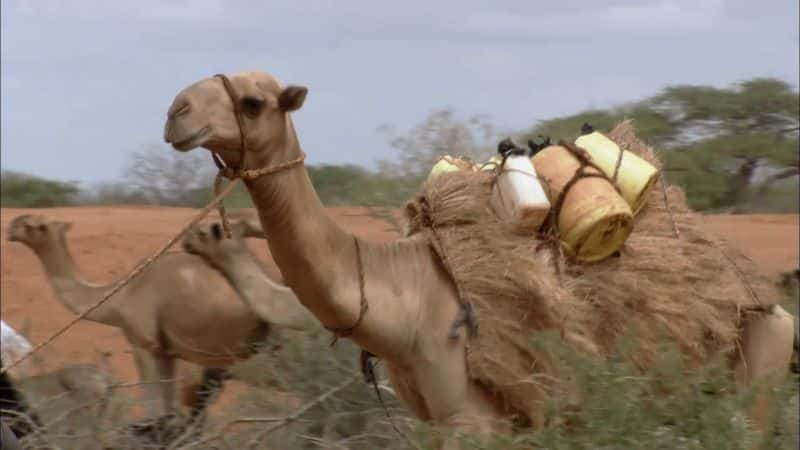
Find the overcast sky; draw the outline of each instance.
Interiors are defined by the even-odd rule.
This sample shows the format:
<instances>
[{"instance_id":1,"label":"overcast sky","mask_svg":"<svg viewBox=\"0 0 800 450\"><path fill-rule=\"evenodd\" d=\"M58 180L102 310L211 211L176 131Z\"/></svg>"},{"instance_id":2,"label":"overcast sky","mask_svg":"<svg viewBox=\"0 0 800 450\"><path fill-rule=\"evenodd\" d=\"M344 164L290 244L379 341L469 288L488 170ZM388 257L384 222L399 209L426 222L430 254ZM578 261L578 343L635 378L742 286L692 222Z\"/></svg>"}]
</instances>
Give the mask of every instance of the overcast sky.
<instances>
[{"instance_id":1,"label":"overcast sky","mask_svg":"<svg viewBox=\"0 0 800 450\"><path fill-rule=\"evenodd\" d=\"M524 128L541 119L643 98L670 84L704 84L722 86L756 76L778 77L797 85L799 74L798 0L549 0L478 1L466 0L403 0L398 2L269 0L111 1L2 0L2 167L65 180L92 182L117 178L129 152L160 143L166 111L175 94L188 84L215 73L260 70L271 72L282 82L304 84L310 89L304 108L293 116L310 163L356 163L372 166L375 160L391 154L385 138L376 129L385 123L405 129L421 121L433 109L452 106L460 115L489 114L493 123L508 130Z\"/></svg>"}]
</instances>

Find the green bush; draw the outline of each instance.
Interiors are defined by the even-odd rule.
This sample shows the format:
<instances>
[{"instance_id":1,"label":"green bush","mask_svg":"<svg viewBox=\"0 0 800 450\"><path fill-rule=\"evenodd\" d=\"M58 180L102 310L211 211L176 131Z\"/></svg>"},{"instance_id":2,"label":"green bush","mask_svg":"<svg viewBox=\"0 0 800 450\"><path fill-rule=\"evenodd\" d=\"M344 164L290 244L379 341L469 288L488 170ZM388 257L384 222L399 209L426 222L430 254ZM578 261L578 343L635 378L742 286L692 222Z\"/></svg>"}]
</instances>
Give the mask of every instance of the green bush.
<instances>
[{"instance_id":1,"label":"green bush","mask_svg":"<svg viewBox=\"0 0 800 450\"><path fill-rule=\"evenodd\" d=\"M4 207L51 207L72 205L79 191L79 187L73 183L51 180L19 172L3 170L0 174L0 204Z\"/></svg>"}]
</instances>

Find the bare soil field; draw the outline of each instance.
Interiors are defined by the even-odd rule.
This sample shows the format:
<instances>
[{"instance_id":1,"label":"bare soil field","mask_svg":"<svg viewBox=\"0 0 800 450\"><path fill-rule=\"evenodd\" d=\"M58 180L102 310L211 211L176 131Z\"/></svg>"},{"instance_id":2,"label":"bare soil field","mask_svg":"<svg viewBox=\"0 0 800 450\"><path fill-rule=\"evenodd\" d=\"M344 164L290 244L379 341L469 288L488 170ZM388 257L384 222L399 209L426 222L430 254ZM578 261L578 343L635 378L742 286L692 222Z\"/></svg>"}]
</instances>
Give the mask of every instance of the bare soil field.
<instances>
[{"instance_id":1,"label":"bare soil field","mask_svg":"<svg viewBox=\"0 0 800 450\"><path fill-rule=\"evenodd\" d=\"M9 222L21 214L40 214L52 219L71 222L73 227L68 234L68 244L84 278L91 283L109 283L125 275L139 261L153 252L169 239L197 210L184 208L145 207L78 207L46 209L2 209L0 216L2 280L0 291L0 310L3 320L24 334L34 344L40 343L75 316L57 301L36 256L23 245L6 241ZM737 245L760 266L765 273L778 279L781 273L797 268L800 259L798 237L799 227L797 215L752 215L748 216L707 216L708 230ZM106 365L115 381L125 383L136 382L136 372L130 350L121 333L113 327L82 321L42 351L26 371L26 376L49 372L65 366L86 363ZM330 213L340 225L361 237L376 241L385 241L397 236L391 225L370 215L365 208L330 208ZM265 242L250 240L249 244L270 268L273 276L280 279L278 270L272 262Z\"/></svg>"},{"instance_id":2,"label":"bare soil field","mask_svg":"<svg viewBox=\"0 0 800 450\"><path fill-rule=\"evenodd\" d=\"M109 283L125 275L136 263L156 250L174 234L196 211L186 208L142 207L80 207L46 209L1 209L0 218L2 279L0 286L0 304L3 319L18 330L23 330L32 343L38 343L69 321L74 315L57 301L36 256L23 245L6 241L9 221L22 214L41 214L53 219L74 223L68 234L68 244L86 281L97 283ZM797 215L730 215L726 216L707 216L707 226L710 231L736 244L762 268L766 274L777 276L798 266L799 255L798 244L799 221ZM69 363L96 361L98 355L104 353L109 356L115 377L124 382L135 381L135 371L130 353L121 334L109 326L85 322L79 324L42 351L40 357L42 370L48 370ZM340 225L361 237L377 241L385 241L397 236L390 224L370 216L365 208L330 208L330 212ZM249 244L270 269L274 277L279 278L279 272L271 261L266 243L251 239Z\"/></svg>"}]
</instances>

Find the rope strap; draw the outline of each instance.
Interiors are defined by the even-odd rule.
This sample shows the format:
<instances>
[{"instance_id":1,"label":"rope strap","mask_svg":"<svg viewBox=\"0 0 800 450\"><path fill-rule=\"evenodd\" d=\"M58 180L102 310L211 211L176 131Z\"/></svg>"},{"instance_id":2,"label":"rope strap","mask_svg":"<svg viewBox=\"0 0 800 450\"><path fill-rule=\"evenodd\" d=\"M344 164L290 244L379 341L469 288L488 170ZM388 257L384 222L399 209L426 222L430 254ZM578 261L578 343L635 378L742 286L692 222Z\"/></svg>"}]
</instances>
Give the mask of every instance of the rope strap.
<instances>
[{"instance_id":1,"label":"rope strap","mask_svg":"<svg viewBox=\"0 0 800 450\"><path fill-rule=\"evenodd\" d=\"M430 228L435 244L434 250L438 247L438 251L433 251L438 255L445 270L451 279L456 289L457 299L459 303L459 312L451 325L449 336L450 339L457 339L457 329L462 325L467 326L468 336L471 338L477 335L478 327L474 319L473 310L471 304L464 294L452 268L449 262L445 247L437 230L430 211L430 207L425 197L421 199L423 223Z\"/></svg>"},{"instance_id":2,"label":"rope strap","mask_svg":"<svg viewBox=\"0 0 800 450\"><path fill-rule=\"evenodd\" d=\"M360 306L359 315L354 324L348 327L325 327L326 329L334 334L333 338L330 344L332 346L337 342L340 337L346 338L350 336L361 323L365 315L369 308L365 293L365 277L359 241L357 237L352 235L355 247L358 272L358 278L360 294Z\"/></svg>"},{"instance_id":3,"label":"rope strap","mask_svg":"<svg viewBox=\"0 0 800 450\"><path fill-rule=\"evenodd\" d=\"M560 140L557 144L567 150L579 161L580 165L573 175L567 182L559 193L555 202L552 206L545 221L540 229L540 239L551 244L550 246L553 252L555 268L558 275L560 272L560 267L558 262L559 251L560 233L558 227L558 219L566 197L571 188L579 181L584 178L590 178L594 177L606 179L614 188L617 192L621 194L621 190L616 181L619 169L622 159L622 150L620 149L619 155L617 160L613 178L609 178L592 160L588 152L584 149L573 144ZM587 172L586 168L591 168L595 169L596 173ZM541 248L541 245L536 248Z\"/></svg>"},{"instance_id":4,"label":"rope strap","mask_svg":"<svg viewBox=\"0 0 800 450\"><path fill-rule=\"evenodd\" d=\"M303 162L306 156L302 151L298 158L274 166L257 169L242 169L247 152L247 145L245 128L239 98L229 78L223 74L217 74L213 76L221 80L226 91L232 102L234 114L237 122L240 138L240 154L239 163L240 167L234 168L226 166L219 155L212 151L212 158L219 171L215 179L214 188L217 194L221 191L224 177L230 180L240 179L251 180L285 170ZM220 202L218 209L225 235L228 239L232 237L230 225L226 215L224 205Z\"/></svg>"}]
</instances>

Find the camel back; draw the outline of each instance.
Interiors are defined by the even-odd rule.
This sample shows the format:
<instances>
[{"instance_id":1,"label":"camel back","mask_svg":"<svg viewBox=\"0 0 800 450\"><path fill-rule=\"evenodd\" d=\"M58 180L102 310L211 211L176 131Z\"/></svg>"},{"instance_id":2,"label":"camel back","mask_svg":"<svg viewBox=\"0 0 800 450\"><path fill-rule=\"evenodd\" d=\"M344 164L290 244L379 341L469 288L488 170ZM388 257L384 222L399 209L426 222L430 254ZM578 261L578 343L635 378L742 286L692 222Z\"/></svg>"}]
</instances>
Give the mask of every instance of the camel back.
<instances>
[{"instance_id":1,"label":"camel back","mask_svg":"<svg viewBox=\"0 0 800 450\"><path fill-rule=\"evenodd\" d=\"M739 306L775 303L779 294L774 284L758 274L752 261L701 229L702 217L689 209L680 187L654 185L644 208L636 217L635 228L618 255L591 265L571 264L565 261L557 243L540 240L498 220L488 207L493 173L462 171L441 174L425 182L417 196L405 205L406 235L424 233L439 258L445 258L466 301L471 302L479 330L468 346L467 362L471 377L497 394L509 411L535 424L540 422L544 401L555 392L558 379L552 357L544 348L532 342L531 336L546 329L559 333L564 343L583 353L599 357L611 353L618 338L633 328L636 335L635 367L645 370L664 342L676 342L689 365L703 364L718 356L731 355L738 337ZM661 164L654 152L637 138L629 121L620 123L607 135L622 148L634 152L658 168Z\"/></svg>"}]
</instances>

